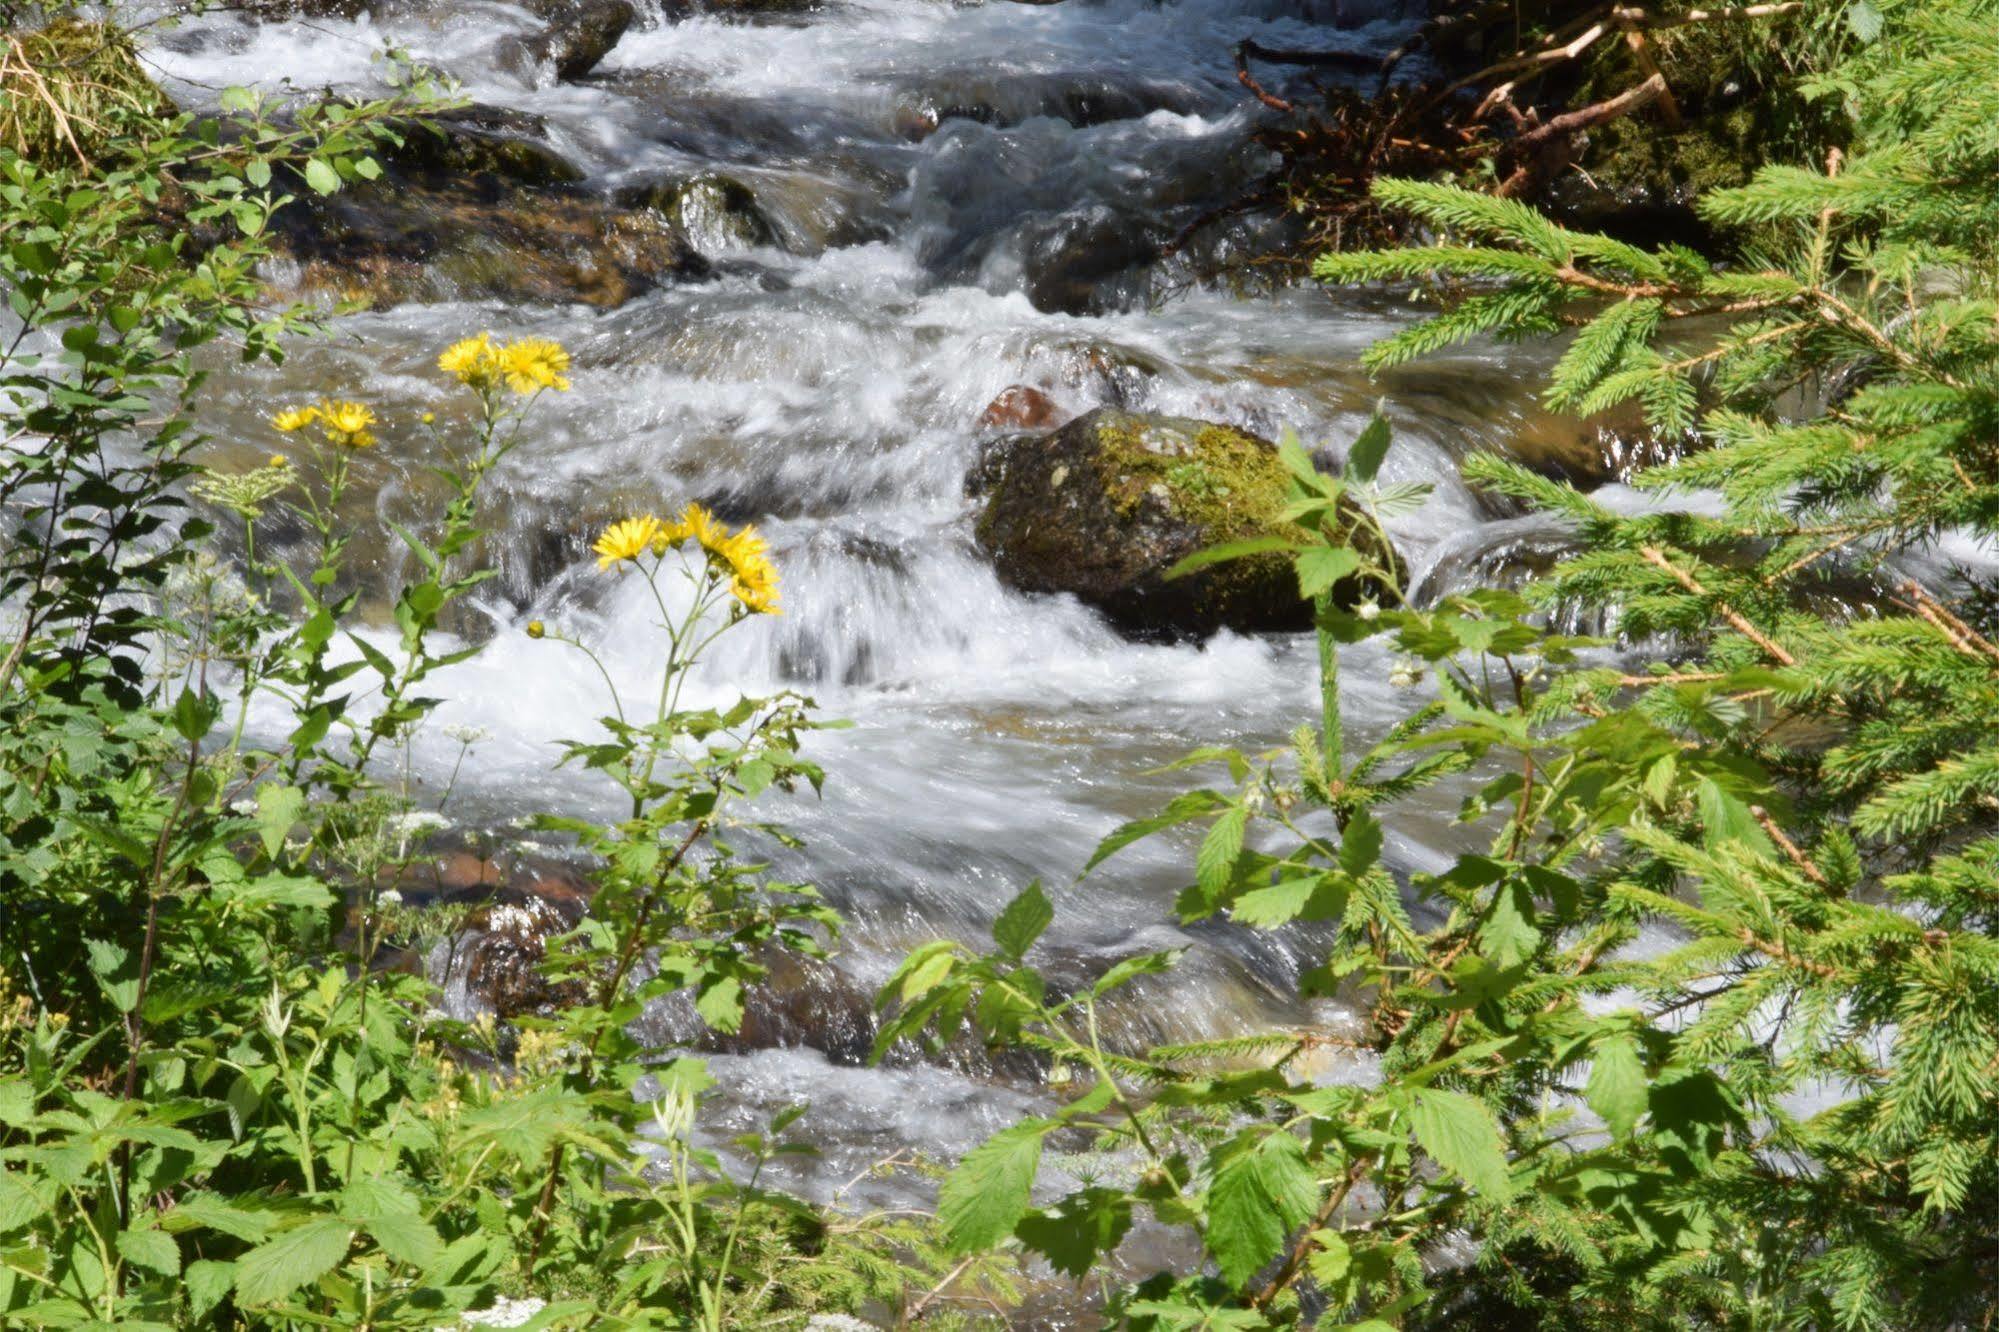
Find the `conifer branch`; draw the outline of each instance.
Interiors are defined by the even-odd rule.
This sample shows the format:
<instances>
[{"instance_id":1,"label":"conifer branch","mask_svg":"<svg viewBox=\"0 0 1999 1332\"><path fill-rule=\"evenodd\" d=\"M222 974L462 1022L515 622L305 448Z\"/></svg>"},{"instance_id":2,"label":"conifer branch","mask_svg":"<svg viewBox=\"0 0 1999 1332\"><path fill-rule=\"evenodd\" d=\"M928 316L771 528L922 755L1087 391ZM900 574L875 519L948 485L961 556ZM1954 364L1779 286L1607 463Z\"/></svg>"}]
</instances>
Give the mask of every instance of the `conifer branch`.
<instances>
[{"instance_id":1,"label":"conifer branch","mask_svg":"<svg viewBox=\"0 0 1999 1332\"><path fill-rule=\"evenodd\" d=\"M1766 635L1726 602L1715 601L1715 611L1741 634L1782 665L1794 667L1797 663L1793 655ZM1671 576L1689 593L1705 599L1711 595L1705 587L1689 573L1678 568L1656 547L1644 546L1640 553L1647 561Z\"/></svg>"}]
</instances>

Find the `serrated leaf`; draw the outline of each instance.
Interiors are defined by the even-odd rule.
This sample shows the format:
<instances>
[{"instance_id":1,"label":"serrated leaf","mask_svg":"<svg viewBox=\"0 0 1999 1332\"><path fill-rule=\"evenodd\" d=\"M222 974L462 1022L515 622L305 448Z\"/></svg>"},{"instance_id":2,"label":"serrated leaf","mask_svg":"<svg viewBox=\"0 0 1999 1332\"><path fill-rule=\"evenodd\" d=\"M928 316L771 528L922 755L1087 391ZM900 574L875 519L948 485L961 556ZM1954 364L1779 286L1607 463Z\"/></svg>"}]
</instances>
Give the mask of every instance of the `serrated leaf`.
<instances>
[{"instance_id":1,"label":"serrated leaf","mask_svg":"<svg viewBox=\"0 0 1999 1332\"><path fill-rule=\"evenodd\" d=\"M1647 1106L1649 1090L1641 1056L1635 1038L1625 1033L1596 1043L1591 1070L1585 1089L1586 1101L1618 1138L1628 1138Z\"/></svg>"},{"instance_id":2,"label":"serrated leaf","mask_svg":"<svg viewBox=\"0 0 1999 1332\"><path fill-rule=\"evenodd\" d=\"M1319 546L1300 552L1294 560L1301 596L1308 600L1314 598L1357 570L1362 562L1359 554L1348 547Z\"/></svg>"},{"instance_id":3,"label":"serrated leaf","mask_svg":"<svg viewBox=\"0 0 1999 1332\"><path fill-rule=\"evenodd\" d=\"M267 783L258 789L256 821L259 837L267 857L275 859L291 829L303 814L306 803L304 792L297 787L272 783Z\"/></svg>"},{"instance_id":4,"label":"serrated leaf","mask_svg":"<svg viewBox=\"0 0 1999 1332\"><path fill-rule=\"evenodd\" d=\"M1390 445L1393 434L1386 418L1378 408L1349 451L1344 471L1349 479L1365 484L1374 481Z\"/></svg>"},{"instance_id":5,"label":"serrated leaf","mask_svg":"<svg viewBox=\"0 0 1999 1332\"><path fill-rule=\"evenodd\" d=\"M1032 1186L1038 1170L1047 1126L1037 1120L1006 1128L966 1155L946 1179L939 1193L938 1212L949 1245L955 1252L968 1253L990 1248L1010 1235L1030 1207Z\"/></svg>"},{"instance_id":6,"label":"serrated leaf","mask_svg":"<svg viewBox=\"0 0 1999 1332\"><path fill-rule=\"evenodd\" d=\"M344 1260L353 1238L353 1227L346 1220L324 1217L282 1233L242 1256L235 1264L235 1287L239 1302L251 1306L274 1302L317 1280Z\"/></svg>"},{"instance_id":7,"label":"serrated leaf","mask_svg":"<svg viewBox=\"0 0 1999 1332\"><path fill-rule=\"evenodd\" d=\"M1038 1211L1022 1219L1015 1228L1020 1240L1029 1248L1044 1256L1055 1270L1080 1281L1101 1258L1113 1253L1131 1227L1132 1215L1130 1198L1116 1190L1092 1187L1070 1195L1053 1208Z\"/></svg>"},{"instance_id":8,"label":"serrated leaf","mask_svg":"<svg viewBox=\"0 0 1999 1332\"><path fill-rule=\"evenodd\" d=\"M177 1276L181 1270L181 1253L178 1245L170 1235L157 1228L120 1231L114 1241L118 1252L129 1262L167 1276Z\"/></svg>"},{"instance_id":9,"label":"serrated leaf","mask_svg":"<svg viewBox=\"0 0 1999 1332\"><path fill-rule=\"evenodd\" d=\"M1481 1193L1504 1199L1512 1193L1502 1141L1490 1111L1479 1101L1459 1092L1427 1087L1414 1091L1411 1112L1412 1126L1418 1143L1442 1168L1466 1181Z\"/></svg>"},{"instance_id":10,"label":"serrated leaf","mask_svg":"<svg viewBox=\"0 0 1999 1332\"><path fill-rule=\"evenodd\" d=\"M1248 813L1246 805L1235 805L1222 814L1211 827L1202 842L1196 859L1197 880L1203 893L1211 903L1218 900L1230 883L1235 864L1243 849Z\"/></svg>"},{"instance_id":11,"label":"serrated leaf","mask_svg":"<svg viewBox=\"0 0 1999 1332\"><path fill-rule=\"evenodd\" d=\"M996 919L992 928L992 936L997 946L1011 958L1019 959L1027 952L1054 918L1054 911L1039 881L1035 880L1011 900Z\"/></svg>"},{"instance_id":12,"label":"serrated leaf","mask_svg":"<svg viewBox=\"0 0 1999 1332\"><path fill-rule=\"evenodd\" d=\"M1297 1139L1282 1131L1267 1135L1250 1147L1243 1146L1240 1139L1220 1149L1223 1159L1215 1166L1207 1197L1206 1243L1226 1282L1239 1289L1280 1252L1288 1232L1309 1220L1317 1204L1317 1185Z\"/></svg>"},{"instance_id":13,"label":"serrated leaf","mask_svg":"<svg viewBox=\"0 0 1999 1332\"><path fill-rule=\"evenodd\" d=\"M194 1318L200 1319L215 1308L227 1294L234 1282L235 1268L233 1263L210 1260L200 1260L188 1265L183 1280Z\"/></svg>"}]
</instances>

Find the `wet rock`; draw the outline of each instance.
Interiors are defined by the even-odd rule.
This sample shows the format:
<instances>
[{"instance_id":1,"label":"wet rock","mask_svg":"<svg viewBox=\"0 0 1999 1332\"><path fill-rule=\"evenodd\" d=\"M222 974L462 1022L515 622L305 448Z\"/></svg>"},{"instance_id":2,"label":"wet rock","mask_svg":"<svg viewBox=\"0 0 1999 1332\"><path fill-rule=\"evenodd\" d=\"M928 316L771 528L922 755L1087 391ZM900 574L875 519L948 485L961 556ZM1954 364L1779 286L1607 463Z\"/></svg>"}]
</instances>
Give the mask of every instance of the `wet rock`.
<instances>
[{"instance_id":1,"label":"wet rock","mask_svg":"<svg viewBox=\"0 0 1999 1332\"><path fill-rule=\"evenodd\" d=\"M700 253L711 255L773 244L776 234L752 190L736 178L712 173L623 187L615 196L625 206L655 210L681 230Z\"/></svg>"},{"instance_id":2,"label":"wet rock","mask_svg":"<svg viewBox=\"0 0 1999 1332\"><path fill-rule=\"evenodd\" d=\"M250 0L241 10L249 16L267 21L288 21L298 19L331 19L354 20L371 10L371 0Z\"/></svg>"},{"instance_id":3,"label":"wet rock","mask_svg":"<svg viewBox=\"0 0 1999 1332\"><path fill-rule=\"evenodd\" d=\"M1029 385L1014 385L1005 389L990 402L979 417L979 426L990 429L1047 429L1061 424L1065 417L1063 411L1047 394Z\"/></svg>"},{"instance_id":4,"label":"wet rock","mask_svg":"<svg viewBox=\"0 0 1999 1332\"><path fill-rule=\"evenodd\" d=\"M477 104L435 113L424 120L399 126L403 143L386 148L381 155L394 170L458 180L470 177L491 177L515 185L544 188L575 184L585 178L582 170L559 154L547 141L545 124L538 116L505 108Z\"/></svg>"},{"instance_id":5,"label":"wet rock","mask_svg":"<svg viewBox=\"0 0 1999 1332\"><path fill-rule=\"evenodd\" d=\"M297 285L305 292L325 292L378 310L411 300L493 299L520 304L584 302L610 308L670 281L705 277L712 269L679 229L655 213L622 211L607 200L575 191L525 191L473 180L437 182L398 178L331 196L287 221L283 250L298 264Z\"/></svg>"},{"instance_id":6,"label":"wet rock","mask_svg":"<svg viewBox=\"0 0 1999 1332\"><path fill-rule=\"evenodd\" d=\"M1242 631L1301 629L1311 620L1288 561L1274 554L1233 561L1169 583L1163 575L1178 559L1208 546L1269 531L1285 500L1285 475L1270 442L1229 427L1191 419L1099 409L1046 436L1016 439L990 465L993 485L976 533L1007 583L1030 592L1068 592L1099 609L1125 632L1148 637L1202 636L1224 627ZM1334 595L1349 604L1367 590L1350 579Z\"/></svg>"},{"instance_id":7,"label":"wet rock","mask_svg":"<svg viewBox=\"0 0 1999 1332\"><path fill-rule=\"evenodd\" d=\"M667 0L667 11L674 18L684 17L690 14L704 14L731 17L758 17L794 15L808 13L822 7L820 0Z\"/></svg>"},{"instance_id":8,"label":"wet rock","mask_svg":"<svg viewBox=\"0 0 1999 1332\"><path fill-rule=\"evenodd\" d=\"M499 59L517 74L531 79L533 69L544 64L552 66L558 80L578 80L595 68L624 35L636 15L628 0L559 0L533 7L549 24L541 33L505 39Z\"/></svg>"},{"instance_id":9,"label":"wet rock","mask_svg":"<svg viewBox=\"0 0 1999 1332\"><path fill-rule=\"evenodd\" d=\"M1117 293L1106 292L1105 285L1113 278L1141 268L1158 257L1158 243L1145 226L1109 205L1096 204L1031 221L1023 226L1019 237L1023 250L1023 285L1031 303L1041 311L1071 314L1087 314L1118 307Z\"/></svg>"},{"instance_id":10,"label":"wet rock","mask_svg":"<svg viewBox=\"0 0 1999 1332\"><path fill-rule=\"evenodd\" d=\"M503 1019L530 1013L546 1013L578 1002L584 997L576 982L551 980L543 969L550 939L575 927L587 909L588 886L562 867L524 863L510 865L465 850L445 855L436 862L430 889L441 902L485 899L465 917L463 927L434 949L427 967L431 980L446 992L448 1005L462 1012L490 1012ZM420 875L411 892L422 897L426 888Z\"/></svg>"}]
</instances>

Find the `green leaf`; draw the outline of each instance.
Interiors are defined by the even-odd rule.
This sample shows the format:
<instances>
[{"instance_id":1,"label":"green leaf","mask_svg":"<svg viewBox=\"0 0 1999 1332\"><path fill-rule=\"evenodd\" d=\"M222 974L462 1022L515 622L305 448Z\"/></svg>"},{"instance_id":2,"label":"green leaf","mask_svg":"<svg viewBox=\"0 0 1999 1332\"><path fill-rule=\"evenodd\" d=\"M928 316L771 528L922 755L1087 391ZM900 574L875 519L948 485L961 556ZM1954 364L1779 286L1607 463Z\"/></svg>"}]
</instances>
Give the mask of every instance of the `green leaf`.
<instances>
[{"instance_id":1,"label":"green leaf","mask_svg":"<svg viewBox=\"0 0 1999 1332\"><path fill-rule=\"evenodd\" d=\"M1361 810L1354 814L1343 833L1339 853L1340 867L1355 878L1360 878L1376 865L1383 848L1385 836L1381 824L1369 811Z\"/></svg>"},{"instance_id":2,"label":"green leaf","mask_svg":"<svg viewBox=\"0 0 1999 1332\"><path fill-rule=\"evenodd\" d=\"M1871 44L1878 39L1883 29L1884 21L1881 11L1869 0L1857 0L1846 10L1846 20L1851 30L1862 44Z\"/></svg>"},{"instance_id":3,"label":"green leaf","mask_svg":"<svg viewBox=\"0 0 1999 1332\"><path fill-rule=\"evenodd\" d=\"M1044 1256L1056 1271L1080 1281L1099 1260L1113 1253L1133 1223L1130 1197L1112 1189L1092 1187L1070 1195L1054 1208L1038 1211L1022 1219L1015 1228L1019 1239L1029 1248Z\"/></svg>"},{"instance_id":4,"label":"green leaf","mask_svg":"<svg viewBox=\"0 0 1999 1332\"><path fill-rule=\"evenodd\" d=\"M1373 481L1392 441L1390 425L1378 406L1376 411L1349 451L1345 466L1345 474L1351 480L1365 484Z\"/></svg>"},{"instance_id":5,"label":"green leaf","mask_svg":"<svg viewBox=\"0 0 1999 1332\"><path fill-rule=\"evenodd\" d=\"M279 1235L245 1254L236 1262L235 1287L240 1303L253 1306L280 1300L322 1276L345 1260L354 1233L352 1225L343 1219L322 1217Z\"/></svg>"},{"instance_id":6,"label":"green leaf","mask_svg":"<svg viewBox=\"0 0 1999 1332\"><path fill-rule=\"evenodd\" d=\"M1212 826L1204 838L1197 856L1197 879L1203 893L1209 902L1217 902L1229 885L1235 864L1243 849L1248 813L1246 805L1235 805L1228 809Z\"/></svg>"},{"instance_id":7,"label":"green leaf","mask_svg":"<svg viewBox=\"0 0 1999 1332\"><path fill-rule=\"evenodd\" d=\"M1358 553L1347 547L1318 546L1300 552L1294 561L1301 595L1304 599L1311 599L1353 573L1360 567L1361 559Z\"/></svg>"},{"instance_id":8,"label":"green leaf","mask_svg":"<svg viewBox=\"0 0 1999 1332\"><path fill-rule=\"evenodd\" d=\"M1260 554L1294 550L1297 543L1293 538L1276 535L1268 535L1219 544L1196 551L1184 557L1168 568L1163 576L1167 581L1178 579L1212 565Z\"/></svg>"},{"instance_id":9,"label":"green leaf","mask_svg":"<svg viewBox=\"0 0 1999 1332\"><path fill-rule=\"evenodd\" d=\"M423 1219L417 1197L394 1178L365 1178L355 1180L341 1193L341 1210L348 1219L359 1222L386 1254L425 1272L436 1265L445 1248L435 1229Z\"/></svg>"},{"instance_id":10,"label":"green leaf","mask_svg":"<svg viewBox=\"0 0 1999 1332\"><path fill-rule=\"evenodd\" d=\"M1221 808L1229 803L1225 797L1212 790L1198 788L1175 797L1159 815L1125 823L1101 841L1082 871L1085 876L1105 859L1133 843L1153 834L1190 821Z\"/></svg>"},{"instance_id":11,"label":"green leaf","mask_svg":"<svg viewBox=\"0 0 1999 1332\"><path fill-rule=\"evenodd\" d=\"M202 1318L219 1305L233 1284L235 1277L235 1264L211 1260L201 1260L188 1265L182 1281L189 1298L192 1313L196 1319Z\"/></svg>"},{"instance_id":12,"label":"green leaf","mask_svg":"<svg viewBox=\"0 0 1999 1332\"><path fill-rule=\"evenodd\" d=\"M1648 1087L1642 1060L1635 1039L1628 1033L1599 1041L1594 1048L1592 1068L1585 1089L1586 1101L1618 1138L1628 1137L1647 1107Z\"/></svg>"},{"instance_id":13,"label":"green leaf","mask_svg":"<svg viewBox=\"0 0 1999 1332\"><path fill-rule=\"evenodd\" d=\"M1418 1143L1445 1170L1462 1178L1480 1192L1503 1199L1512 1193L1502 1141L1490 1111L1481 1102L1459 1092L1427 1087L1414 1091L1411 1113L1412 1126Z\"/></svg>"},{"instance_id":14,"label":"green leaf","mask_svg":"<svg viewBox=\"0 0 1999 1332\"><path fill-rule=\"evenodd\" d=\"M340 180L337 172L327 162L314 157L307 162L305 172L306 183L316 192L322 195L328 195L340 189Z\"/></svg>"},{"instance_id":15,"label":"green leaf","mask_svg":"<svg viewBox=\"0 0 1999 1332\"><path fill-rule=\"evenodd\" d=\"M177 1276L181 1270L181 1253L178 1245L172 1236L157 1228L119 1231L115 1242L118 1252L129 1262L167 1276Z\"/></svg>"},{"instance_id":16,"label":"green leaf","mask_svg":"<svg viewBox=\"0 0 1999 1332\"><path fill-rule=\"evenodd\" d=\"M1287 1233L1310 1220L1317 1206L1318 1188L1299 1141L1288 1132L1277 1131L1246 1147L1240 1137L1217 1151L1222 1160L1215 1166L1207 1197L1206 1244L1229 1285L1242 1288L1263 1266L1280 1254Z\"/></svg>"},{"instance_id":17,"label":"green leaf","mask_svg":"<svg viewBox=\"0 0 1999 1332\"><path fill-rule=\"evenodd\" d=\"M297 787L266 783L257 792L257 825L259 836L267 857L275 859L292 827L298 822L305 809L306 799L304 792Z\"/></svg>"},{"instance_id":18,"label":"green leaf","mask_svg":"<svg viewBox=\"0 0 1999 1332\"><path fill-rule=\"evenodd\" d=\"M1054 918L1054 911L1039 881L1035 880L1011 900L993 923L992 936L996 944L1008 957L1018 960L1028 951Z\"/></svg>"},{"instance_id":19,"label":"green leaf","mask_svg":"<svg viewBox=\"0 0 1999 1332\"><path fill-rule=\"evenodd\" d=\"M1029 1209L1031 1189L1038 1170L1047 1124L1032 1120L1002 1131L966 1155L945 1181L939 1193L938 1212L950 1247L960 1254L991 1248L1009 1235Z\"/></svg>"},{"instance_id":20,"label":"green leaf","mask_svg":"<svg viewBox=\"0 0 1999 1332\"><path fill-rule=\"evenodd\" d=\"M90 970L107 996L120 1012L130 1012L136 1006L138 995L137 966L126 949L110 941L91 939L86 941Z\"/></svg>"}]
</instances>

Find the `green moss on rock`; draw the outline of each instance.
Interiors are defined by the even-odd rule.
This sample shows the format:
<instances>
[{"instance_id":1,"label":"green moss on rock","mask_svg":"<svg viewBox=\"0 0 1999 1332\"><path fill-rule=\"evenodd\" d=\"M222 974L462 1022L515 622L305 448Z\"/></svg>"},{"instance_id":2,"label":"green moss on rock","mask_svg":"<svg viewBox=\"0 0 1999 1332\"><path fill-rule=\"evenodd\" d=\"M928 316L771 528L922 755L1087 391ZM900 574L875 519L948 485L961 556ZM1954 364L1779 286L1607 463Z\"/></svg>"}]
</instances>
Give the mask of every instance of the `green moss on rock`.
<instances>
[{"instance_id":1,"label":"green moss on rock","mask_svg":"<svg viewBox=\"0 0 1999 1332\"><path fill-rule=\"evenodd\" d=\"M1012 439L987 469L991 488L977 532L1007 582L1029 591L1070 593L1099 608L1119 627L1144 636L1200 636L1223 627L1244 631L1302 629L1310 620L1287 559L1273 554L1224 563L1182 580L1166 581L1165 570L1195 550L1276 530L1288 487L1272 443L1226 426L1196 420L1099 409L1051 434Z\"/></svg>"}]
</instances>

